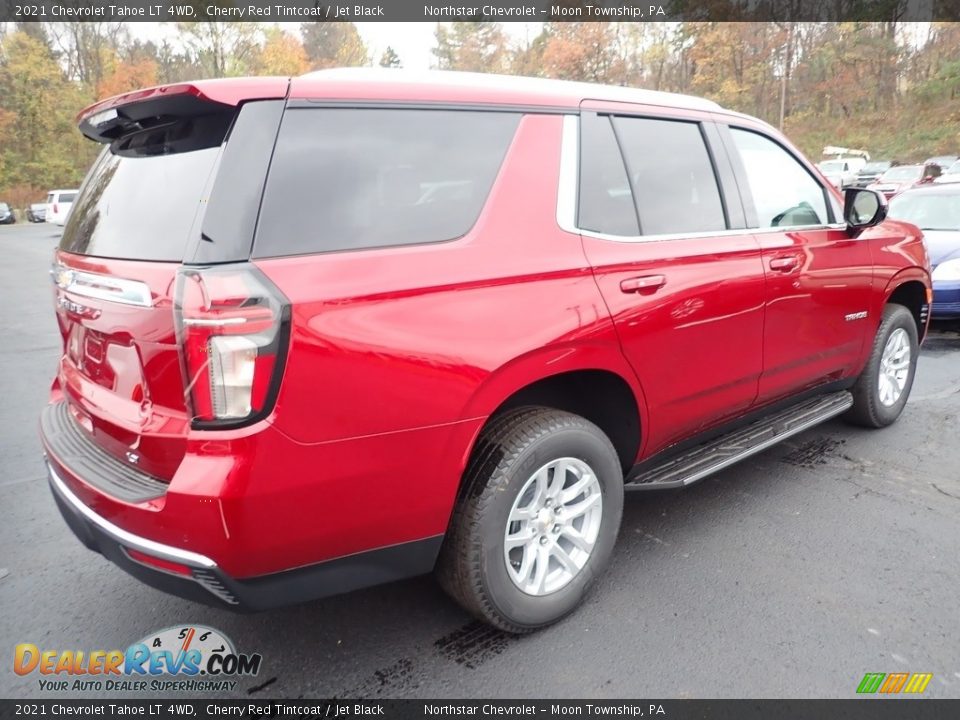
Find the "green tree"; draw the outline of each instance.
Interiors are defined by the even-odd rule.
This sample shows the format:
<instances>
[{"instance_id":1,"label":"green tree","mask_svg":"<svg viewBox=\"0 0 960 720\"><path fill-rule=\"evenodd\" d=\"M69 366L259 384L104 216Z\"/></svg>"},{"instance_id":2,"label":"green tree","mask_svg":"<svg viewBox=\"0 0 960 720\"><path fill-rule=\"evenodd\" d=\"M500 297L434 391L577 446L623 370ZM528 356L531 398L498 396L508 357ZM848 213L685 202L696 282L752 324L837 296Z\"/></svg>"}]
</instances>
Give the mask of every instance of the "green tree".
<instances>
[{"instance_id":1,"label":"green tree","mask_svg":"<svg viewBox=\"0 0 960 720\"><path fill-rule=\"evenodd\" d=\"M302 23L301 28L304 48L312 69L365 66L370 63L369 52L354 23L346 22L323 22Z\"/></svg>"},{"instance_id":2,"label":"green tree","mask_svg":"<svg viewBox=\"0 0 960 720\"><path fill-rule=\"evenodd\" d=\"M79 182L96 152L96 147L87 141L76 131L73 121L75 114L93 99L84 93L79 85L65 78L52 52L41 41L22 32L17 31L3 37L0 47L0 95L3 99L4 111L0 120L6 126L0 151L4 170L0 183L5 188L16 186L45 187L69 186Z\"/></svg>"},{"instance_id":3,"label":"green tree","mask_svg":"<svg viewBox=\"0 0 960 720\"><path fill-rule=\"evenodd\" d=\"M391 46L387 46L381 56L379 63L380 67L393 68L398 68L402 67L401 59L400 58Z\"/></svg>"}]
</instances>

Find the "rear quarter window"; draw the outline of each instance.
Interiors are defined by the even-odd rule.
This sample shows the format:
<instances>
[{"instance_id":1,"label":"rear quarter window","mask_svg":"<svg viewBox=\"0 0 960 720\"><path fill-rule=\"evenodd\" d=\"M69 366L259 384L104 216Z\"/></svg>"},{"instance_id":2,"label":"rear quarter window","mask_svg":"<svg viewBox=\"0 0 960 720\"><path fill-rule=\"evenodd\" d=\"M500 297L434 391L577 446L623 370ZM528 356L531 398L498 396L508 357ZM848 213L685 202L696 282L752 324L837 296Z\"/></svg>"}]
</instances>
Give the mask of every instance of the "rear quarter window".
<instances>
[{"instance_id":1,"label":"rear quarter window","mask_svg":"<svg viewBox=\"0 0 960 720\"><path fill-rule=\"evenodd\" d=\"M254 256L268 257L437 242L455 239L469 232L479 216L519 122L519 114L502 112L402 109L289 108L284 115L266 185L254 247Z\"/></svg>"}]
</instances>

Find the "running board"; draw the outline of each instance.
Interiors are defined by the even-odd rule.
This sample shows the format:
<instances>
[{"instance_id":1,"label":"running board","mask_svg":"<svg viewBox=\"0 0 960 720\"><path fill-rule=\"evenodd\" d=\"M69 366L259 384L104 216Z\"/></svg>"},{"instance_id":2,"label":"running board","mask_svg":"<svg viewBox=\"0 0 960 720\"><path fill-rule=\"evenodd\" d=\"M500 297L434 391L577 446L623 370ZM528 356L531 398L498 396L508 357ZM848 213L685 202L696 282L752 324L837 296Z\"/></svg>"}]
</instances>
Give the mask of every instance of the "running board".
<instances>
[{"instance_id":1,"label":"running board","mask_svg":"<svg viewBox=\"0 0 960 720\"><path fill-rule=\"evenodd\" d=\"M776 444L844 412L854 404L851 392L842 391L809 399L672 457L651 467L641 467L628 477L624 490L652 490L684 487Z\"/></svg>"}]
</instances>

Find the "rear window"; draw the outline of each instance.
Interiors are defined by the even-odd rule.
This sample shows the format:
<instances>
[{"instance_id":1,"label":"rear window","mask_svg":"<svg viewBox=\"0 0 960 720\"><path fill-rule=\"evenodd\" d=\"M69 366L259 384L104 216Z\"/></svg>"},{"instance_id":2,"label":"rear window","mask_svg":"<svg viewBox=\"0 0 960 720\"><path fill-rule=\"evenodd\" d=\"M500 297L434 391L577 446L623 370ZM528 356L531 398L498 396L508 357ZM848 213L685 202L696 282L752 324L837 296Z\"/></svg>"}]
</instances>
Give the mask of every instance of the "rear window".
<instances>
[{"instance_id":1,"label":"rear window","mask_svg":"<svg viewBox=\"0 0 960 720\"><path fill-rule=\"evenodd\" d=\"M59 201L65 203L73 203L76 197L76 193L64 193L59 196Z\"/></svg>"},{"instance_id":2,"label":"rear window","mask_svg":"<svg viewBox=\"0 0 960 720\"><path fill-rule=\"evenodd\" d=\"M190 118L159 129L128 136L105 149L88 175L70 213L59 248L68 252L92 256L157 261L181 261L208 182L214 169L230 117L218 115ZM70 202L71 194L60 194L60 202Z\"/></svg>"},{"instance_id":3,"label":"rear window","mask_svg":"<svg viewBox=\"0 0 960 720\"><path fill-rule=\"evenodd\" d=\"M439 110L291 108L284 115L267 182L254 247L255 256L266 257L444 241L465 235L476 222L519 122L518 113Z\"/></svg>"}]
</instances>

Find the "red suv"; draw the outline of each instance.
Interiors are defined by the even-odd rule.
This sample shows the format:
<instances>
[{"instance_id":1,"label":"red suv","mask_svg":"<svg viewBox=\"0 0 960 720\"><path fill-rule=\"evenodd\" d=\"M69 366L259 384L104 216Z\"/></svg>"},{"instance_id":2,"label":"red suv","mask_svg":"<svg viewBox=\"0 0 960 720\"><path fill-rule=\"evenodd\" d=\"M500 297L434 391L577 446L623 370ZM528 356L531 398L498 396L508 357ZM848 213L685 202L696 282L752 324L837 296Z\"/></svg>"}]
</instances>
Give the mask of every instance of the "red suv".
<instances>
[{"instance_id":1,"label":"red suv","mask_svg":"<svg viewBox=\"0 0 960 720\"><path fill-rule=\"evenodd\" d=\"M631 89L493 76L337 70L297 77L207 81L148 89L103 101L79 114L81 133L104 146L76 201L55 257L53 294L64 348L41 427L54 498L80 540L150 585L190 598L239 609L263 609L437 570L440 582L465 608L501 628L522 633L555 621L574 608L612 555L626 491L682 487L835 415L875 428L893 423L908 400L930 301L930 265L917 227L885 219L886 201L872 190L847 190L845 201L781 135L762 122L696 98Z\"/></svg>"}]
</instances>

